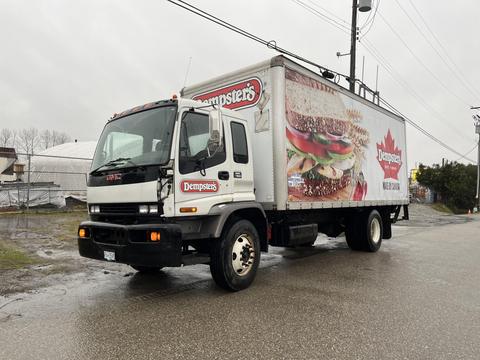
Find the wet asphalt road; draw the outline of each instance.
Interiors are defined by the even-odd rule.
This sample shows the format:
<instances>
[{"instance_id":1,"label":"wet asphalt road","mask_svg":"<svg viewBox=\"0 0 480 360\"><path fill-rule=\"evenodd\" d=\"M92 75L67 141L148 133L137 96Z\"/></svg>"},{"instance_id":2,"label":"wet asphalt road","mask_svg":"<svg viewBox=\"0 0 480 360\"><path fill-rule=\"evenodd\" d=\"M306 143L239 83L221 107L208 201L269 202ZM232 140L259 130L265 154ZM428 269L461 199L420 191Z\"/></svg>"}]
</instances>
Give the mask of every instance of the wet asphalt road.
<instances>
[{"instance_id":1,"label":"wet asphalt road","mask_svg":"<svg viewBox=\"0 0 480 360\"><path fill-rule=\"evenodd\" d=\"M343 241L318 241L314 248L299 250L276 250L262 258L262 266L253 287L238 293L227 293L214 286L206 266L168 269L155 276L129 275L130 270L126 266L124 273L115 274L102 272L42 290L32 295L15 295L0 299L0 359L257 359L480 359L480 218L473 221L439 226L416 227L395 226L393 239L385 242L377 254L351 252Z\"/></svg>"}]
</instances>

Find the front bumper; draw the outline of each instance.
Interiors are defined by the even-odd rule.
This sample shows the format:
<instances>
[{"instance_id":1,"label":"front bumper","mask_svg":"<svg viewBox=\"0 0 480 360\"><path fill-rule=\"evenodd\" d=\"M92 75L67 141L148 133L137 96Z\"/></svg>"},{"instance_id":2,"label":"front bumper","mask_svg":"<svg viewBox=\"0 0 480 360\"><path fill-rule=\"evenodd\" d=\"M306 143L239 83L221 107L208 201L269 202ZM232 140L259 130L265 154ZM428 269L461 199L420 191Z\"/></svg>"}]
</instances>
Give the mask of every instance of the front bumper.
<instances>
[{"instance_id":1,"label":"front bumper","mask_svg":"<svg viewBox=\"0 0 480 360\"><path fill-rule=\"evenodd\" d=\"M182 235L180 226L173 224L157 224L123 225L90 221L85 221L80 224L79 228L87 229L88 238L82 238L78 237L78 243L80 255L84 257L101 260L108 258L105 252L114 253L115 262L125 263L131 265L157 267L169 266L170 267L181 266L182 262ZM152 242L148 240L148 236L151 231L159 231L161 235L160 241L156 242Z\"/></svg>"}]
</instances>

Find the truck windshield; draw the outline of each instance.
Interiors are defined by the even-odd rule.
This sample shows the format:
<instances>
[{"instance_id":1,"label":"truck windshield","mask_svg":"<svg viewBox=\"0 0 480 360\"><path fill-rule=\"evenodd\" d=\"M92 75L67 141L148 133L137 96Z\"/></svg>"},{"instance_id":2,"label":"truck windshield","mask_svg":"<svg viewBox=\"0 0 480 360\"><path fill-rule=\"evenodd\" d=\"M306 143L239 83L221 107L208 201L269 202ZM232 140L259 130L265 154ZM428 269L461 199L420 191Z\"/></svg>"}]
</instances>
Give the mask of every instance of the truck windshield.
<instances>
[{"instance_id":1,"label":"truck windshield","mask_svg":"<svg viewBox=\"0 0 480 360\"><path fill-rule=\"evenodd\" d=\"M165 106L133 114L110 122L105 127L98 142L92 164L92 172L99 170L107 170L111 168L117 169L126 167L150 165L167 163L169 158L173 131L177 106Z\"/></svg>"}]
</instances>

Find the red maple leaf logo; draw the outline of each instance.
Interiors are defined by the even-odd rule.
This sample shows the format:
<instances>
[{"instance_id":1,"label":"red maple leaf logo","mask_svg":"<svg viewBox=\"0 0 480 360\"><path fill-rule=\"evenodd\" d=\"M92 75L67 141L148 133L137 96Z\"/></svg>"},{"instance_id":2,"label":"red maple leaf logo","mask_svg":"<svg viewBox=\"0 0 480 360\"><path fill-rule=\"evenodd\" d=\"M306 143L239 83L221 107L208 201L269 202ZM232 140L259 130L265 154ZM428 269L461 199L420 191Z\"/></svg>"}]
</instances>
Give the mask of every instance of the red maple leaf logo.
<instances>
[{"instance_id":1,"label":"red maple leaf logo","mask_svg":"<svg viewBox=\"0 0 480 360\"><path fill-rule=\"evenodd\" d=\"M377 159L384 172L384 179L390 178L398 180L398 173L402 165L401 156L402 151L395 146L395 141L392 136L390 130L388 130L387 134L384 138L384 142L377 144Z\"/></svg>"}]
</instances>

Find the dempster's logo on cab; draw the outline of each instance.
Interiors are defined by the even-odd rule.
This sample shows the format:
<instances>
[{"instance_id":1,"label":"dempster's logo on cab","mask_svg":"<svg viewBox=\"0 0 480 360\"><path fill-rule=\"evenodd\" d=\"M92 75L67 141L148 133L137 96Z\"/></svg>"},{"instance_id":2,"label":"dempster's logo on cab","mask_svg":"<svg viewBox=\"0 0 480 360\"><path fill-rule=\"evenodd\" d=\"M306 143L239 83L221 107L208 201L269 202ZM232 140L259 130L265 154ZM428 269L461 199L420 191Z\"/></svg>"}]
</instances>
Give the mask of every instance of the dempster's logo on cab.
<instances>
[{"instance_id":1,"label":"dempster's logo on cab","mask_svg":"<svg viewBox=\"0 0 480 360\"><path fill-rule=\"evenodd\" d=\"M260 99L262 92L262 88L263 88L261 80L255 77L253 77L246 80L222 87L205 93L194 96L193 100L205 102L221 106L230 109L242 109L256 105Z\"/></svg>"},{"instance_id":2,"label":"dempster's logo on cab","mask_svg":"<svg viewBox=\"0 0 480 360\"><path fill-rule=\"evenodd\" d=\"M180 187L182 192L186 192L207 193L218 192L219 186L218 182L215 180L185 180L181 182Z\"/></svg>"},{"instance_id":3,"label":"dempster's logo on cab","mask_svg":"<svg viewBox=\"0 0 480 360\"><path fill-rule=\"evenodd\" d=\"M388 130L387 134L382 142L376 144L377 148L377 159L384 172L384 179L393 179L398 180L398 173L401 167L402 163L401 156L402 158L402 151L396 147L395 142L391 134L390 130Z\"/></svg>"}]
</instances>

